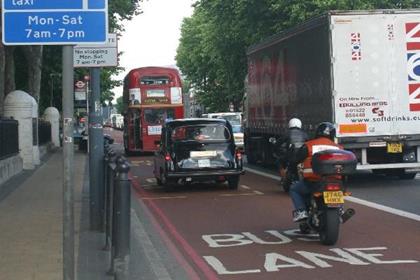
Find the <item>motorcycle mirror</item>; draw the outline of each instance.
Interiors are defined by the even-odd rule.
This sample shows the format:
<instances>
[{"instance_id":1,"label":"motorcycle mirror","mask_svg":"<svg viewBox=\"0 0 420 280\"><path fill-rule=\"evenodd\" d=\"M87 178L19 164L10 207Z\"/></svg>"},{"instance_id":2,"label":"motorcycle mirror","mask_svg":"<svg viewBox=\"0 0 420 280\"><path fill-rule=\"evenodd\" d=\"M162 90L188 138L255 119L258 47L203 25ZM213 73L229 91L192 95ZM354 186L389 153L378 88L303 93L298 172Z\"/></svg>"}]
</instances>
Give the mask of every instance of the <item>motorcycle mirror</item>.
<instances>
[{"instance_id":1,"label":"motorcycle mirror","mask_svg":"<svg viewBox=\"0 0 420 280\"><path fill-rule=\"evenodd\" d=\"M271 144L276 144L277 141L275 137L271 137L270 136L269 141Z\"/></svg>"}]
</instances>

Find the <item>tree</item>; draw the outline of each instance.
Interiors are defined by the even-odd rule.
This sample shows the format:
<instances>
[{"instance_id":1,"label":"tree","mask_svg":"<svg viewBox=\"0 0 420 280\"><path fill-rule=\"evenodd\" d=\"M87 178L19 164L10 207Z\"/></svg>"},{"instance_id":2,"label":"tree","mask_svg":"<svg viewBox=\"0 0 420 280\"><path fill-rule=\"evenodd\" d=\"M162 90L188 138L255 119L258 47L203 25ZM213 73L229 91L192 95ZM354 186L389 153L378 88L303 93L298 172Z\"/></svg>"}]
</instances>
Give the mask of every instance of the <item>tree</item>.
<instances>
[{"instance_id":1,"label":"tree","mask_svg":"<svg viewBox=\"0 0 420 280\"><path fill-rule=\"evenodd\" d=\"M123 113L124 106L123 103L123 97L121 96L117 98L116 101L116 108L118 113L121 114Z\"/></svg>"}]
</instances>

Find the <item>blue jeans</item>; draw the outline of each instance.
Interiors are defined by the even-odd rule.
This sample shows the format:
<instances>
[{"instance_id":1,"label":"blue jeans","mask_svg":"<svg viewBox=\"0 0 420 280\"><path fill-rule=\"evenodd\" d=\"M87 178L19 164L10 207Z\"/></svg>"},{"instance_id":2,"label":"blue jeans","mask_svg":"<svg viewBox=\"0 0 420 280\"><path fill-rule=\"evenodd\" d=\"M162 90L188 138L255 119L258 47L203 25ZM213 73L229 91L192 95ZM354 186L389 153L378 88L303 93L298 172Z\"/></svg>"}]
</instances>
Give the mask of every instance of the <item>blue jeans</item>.
<instances>
[{"instance_id":1,"label":"blue jeans","mask_svg":"<svg viewBox=\"0 0 420 280\"><path fill-rule=\"evenodd\" d=\"M301 180L293 183L289 191L294 207L295 210L307 210L307 208L309 201L312 188L313 190L316 186L315 185L316 183Z\"/></svg>"}]
</instances>

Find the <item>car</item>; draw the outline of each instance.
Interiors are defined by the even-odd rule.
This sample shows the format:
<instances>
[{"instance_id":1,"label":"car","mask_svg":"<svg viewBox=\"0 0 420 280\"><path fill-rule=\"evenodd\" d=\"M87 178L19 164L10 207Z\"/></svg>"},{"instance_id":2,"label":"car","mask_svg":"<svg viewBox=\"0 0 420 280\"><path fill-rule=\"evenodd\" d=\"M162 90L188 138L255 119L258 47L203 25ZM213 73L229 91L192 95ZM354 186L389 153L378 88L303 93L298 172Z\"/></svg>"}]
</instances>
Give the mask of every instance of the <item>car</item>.
<instances>
[{"instance_id":1,"label":"car","mask_svg":"<svg viewBox=\"0 0 420 280\"><path fill-rule=\"evenodd\" d=\"M208 118L222 118L230 122L231 126L232 125L235 143L238 148L242 151L243 151L244 143L244 137L242 121L242 113L240 112L220 112L218 113L210 113L206 114Z\"/></svg>"},{"instance_id":2,"label":"car","mask_svg":"<svg viewBox=\"0 0 420 280\"><path fill-rule=\"evenodd\" d=\"M167 121L163 126L158 150L155 154L154 161L154 175L157 181L158 185L166 186L180 184L188 184L194 182L206 181L227 182L230 189L238 189L240 175L244 173L243 166L242 155L235 145L232 127L230 123L224 119L214 119L192 118L190 119L179 119Z\"/></svg>"}]
</instances>

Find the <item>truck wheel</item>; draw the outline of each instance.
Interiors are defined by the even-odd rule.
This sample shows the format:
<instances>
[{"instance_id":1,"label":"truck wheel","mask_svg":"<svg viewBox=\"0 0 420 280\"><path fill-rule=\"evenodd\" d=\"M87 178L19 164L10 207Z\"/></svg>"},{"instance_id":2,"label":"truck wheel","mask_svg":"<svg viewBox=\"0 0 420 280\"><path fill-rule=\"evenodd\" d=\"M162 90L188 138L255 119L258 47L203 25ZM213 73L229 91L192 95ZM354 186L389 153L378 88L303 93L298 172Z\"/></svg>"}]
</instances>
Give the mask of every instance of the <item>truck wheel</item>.
<instances>
[{"instance_id":1,"label":"truck wheel","mask_svg":"<svg viewBox=\"0 0 420 280\"><path fill-rule=\"evenodd\" d=\"M239 176L233 176L229 178L228 179L228 183L229 189L233 189L234 190L238 189L239 181Z\"/></svg>"}]
</instances>

